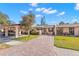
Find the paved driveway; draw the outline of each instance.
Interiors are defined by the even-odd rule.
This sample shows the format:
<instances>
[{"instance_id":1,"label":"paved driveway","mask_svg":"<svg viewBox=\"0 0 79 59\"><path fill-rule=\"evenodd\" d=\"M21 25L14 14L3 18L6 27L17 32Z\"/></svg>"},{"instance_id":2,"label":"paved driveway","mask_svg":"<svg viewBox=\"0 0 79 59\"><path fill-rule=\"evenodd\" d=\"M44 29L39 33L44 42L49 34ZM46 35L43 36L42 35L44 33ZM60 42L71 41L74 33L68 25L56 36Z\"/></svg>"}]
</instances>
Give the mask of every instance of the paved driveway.
<instances>
[{"instance_id":1,"label":"paved driveway","mask_svg":"<svg viewBox=\"0 0 79 59\"><path fill-rule=\"evenodd\" d=\"M52 36L41 36L36 39L34 39L24 43L24 44L17 46L16 46L9 48L0 50L0 55L6 55L13 56L11 55L15 56L19 55L18 56L20 55L23 56L21 55L26 56L26 55L31 56L46 56L47 54L47 56L51 55L49 56L56 55L55 51L54 50L53 45Z\"/></svg>"},{"instance_id":2,"label":"paved driveway","mask_svg":"<svg viewBox=\"0 0 79 59\"><path fill-rule=\"evenodd\" d=\"M41 36L35 39L28 41L23 44L18 46L14 46L6 49L0 49L0 55L9 56L74 56L77 55L75 56L79 55L79 51L70 50L66 49L58 48L54 46L54 38L51 36L43 36L45 35Z\"/></svg>"}]
</instances>

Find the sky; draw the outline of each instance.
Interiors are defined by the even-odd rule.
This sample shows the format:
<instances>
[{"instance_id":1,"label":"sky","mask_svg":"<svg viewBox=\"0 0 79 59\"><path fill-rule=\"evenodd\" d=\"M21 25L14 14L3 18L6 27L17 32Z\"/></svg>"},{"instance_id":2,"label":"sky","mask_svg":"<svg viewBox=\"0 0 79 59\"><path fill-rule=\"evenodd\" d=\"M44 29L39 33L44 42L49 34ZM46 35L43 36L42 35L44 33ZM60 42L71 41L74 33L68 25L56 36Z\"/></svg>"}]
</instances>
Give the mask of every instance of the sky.
<instances>
[{"instance_id":1,"label":"sky","mask_svg":"<svg viewBox=\"0 0 79 59\"><path fill-rule=\"evenodd\" d=\"M57 24L62 21L66 23L68 23L79 22L79 4L75 3L0 3L0 12L4 12L3 13L8 15L9 16L9 20L10 20L18 24L22 19L23 14L24 15L27 15L29 11L32 11L35 15L35 24L40 24L41 20L41 17L45 16L45 18L46 24L53 25L53 24Z\"/></svg>"}]
</instances>

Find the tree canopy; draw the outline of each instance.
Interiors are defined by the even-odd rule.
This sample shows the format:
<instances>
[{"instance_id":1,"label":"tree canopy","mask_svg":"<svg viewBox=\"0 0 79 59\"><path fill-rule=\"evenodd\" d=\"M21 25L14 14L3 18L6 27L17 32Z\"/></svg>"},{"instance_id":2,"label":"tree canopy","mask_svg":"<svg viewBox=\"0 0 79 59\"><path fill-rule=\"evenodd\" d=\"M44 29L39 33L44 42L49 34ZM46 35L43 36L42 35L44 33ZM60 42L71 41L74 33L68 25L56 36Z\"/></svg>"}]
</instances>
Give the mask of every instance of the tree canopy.
<instances>
[{"instance_id":1,"label":"tree canopy","mask_svg":"<svg viewBox=\"0 0 79 59\"><path fill-rule=\"evenodd\" d=\"M29 29L30 29L32 25L33 25L35 20L33 19L35 19L35 15L31 12L28 13L30 14L22 16L22 21L20 23L24 28Z\"/></svg>"},{"instance_id":2,"label":"tree canopy","mask_svg":"<svg viewBox=\"0 0 79 59\"><path fill-rule=\"evenodd\" d=\"M5 13L0 12L0 24L5 25L9 25L10 23L8 15L4 14Z\"/></svg>"},{"instance_id":3,"label":"tree canopy","mask_svg":"<svg viewBox=\"0 0 79 59\"><path fill-rule=\"evenodd\" d=\"M66 24L62 21L58 24L61 25Z\"/></svg>"}]
</instances>

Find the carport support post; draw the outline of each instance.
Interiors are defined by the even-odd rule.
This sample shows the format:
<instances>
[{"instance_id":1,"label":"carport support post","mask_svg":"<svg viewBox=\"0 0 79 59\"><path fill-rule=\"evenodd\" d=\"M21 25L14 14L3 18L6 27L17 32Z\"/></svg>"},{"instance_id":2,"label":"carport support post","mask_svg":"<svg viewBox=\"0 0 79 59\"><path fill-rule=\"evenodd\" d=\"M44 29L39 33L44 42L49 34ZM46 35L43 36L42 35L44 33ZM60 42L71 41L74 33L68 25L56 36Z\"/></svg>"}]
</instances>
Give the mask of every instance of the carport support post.
<instances>
[{"instance_id":1,"label":"carport support post","mask_svg":"<svg viewBox=\"0 0 79 59\"><path fill-rule=\"evenodd\" d=\"M19 35L21 35L21 29L19 32Z\"/></svg>"},{"instance_id":2,"label":"carport support post","mask_svg":"<svg viewBox=\"0 0 79 59\"><path fill-rule=\"evenodd\" d=\"M5 32L5 37L9 36L8 35L8 29L6 27Z\"/></svg>"},{"instance_id":3,"label":"carport support post","mask_svg":"<svg viewBox=\"0 0 79 59\"><path fill-rule=\"evenodd\" d=\"M57 34L56 30L56 26L55 24L54 30L55 36Z\"/></svg>"},{"instance_id":4,"label":"carport support post","mask_svg":"<svg viewBox=\"0 0 79 59\"><path fill-rule=\"evenodd\" d=\"M17 26L15 28L15 37L18 38L18 36L19 32L18 34L19 30Z\"/></svg>"},{"instance_id":5,"label":"carport support post","mask_svg":"<svg viewBox=\"0 0 79 59\"><path fill-rule=\"evenodd\" d=\"M42 30L39 30L39 35L42 35Z\"/></svg>"}]
</instances>

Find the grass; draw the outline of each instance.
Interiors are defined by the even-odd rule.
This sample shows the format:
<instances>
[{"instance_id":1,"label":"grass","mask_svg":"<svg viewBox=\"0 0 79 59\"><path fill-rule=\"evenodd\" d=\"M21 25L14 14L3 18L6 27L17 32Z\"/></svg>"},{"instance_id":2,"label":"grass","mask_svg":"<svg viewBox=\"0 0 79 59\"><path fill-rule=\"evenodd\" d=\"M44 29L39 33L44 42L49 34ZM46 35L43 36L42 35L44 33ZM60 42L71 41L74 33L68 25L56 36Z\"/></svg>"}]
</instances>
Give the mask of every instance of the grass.
<instances>
[{"instance_id":1,"label":"grass","mask_svg":"<svg viewBox=\"0 0 79 59\"><path fill-rule=\"evenodd\" d=\"M54 44L54 45L58 47L70 49L77 50L79 51L79 37L74 37L62 36L55 36L54 41L55 39Z\"/></svg>"},{"instance_id":2,"label":"grass","mask_svg":"<svg viewBox=\"0 0 79 59\"><path fill-rule=\"evenodd\" d=\"M13 39L15 40L26 41L31 40L38 37L38 35L28 35L30 36L25 36Z\"/></svg>"}]
</instances>

